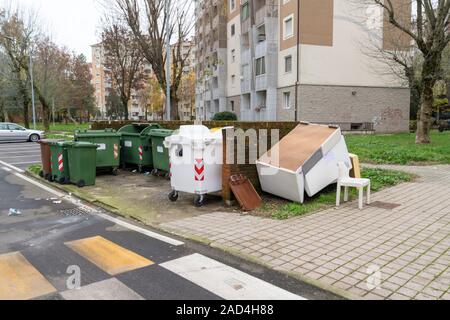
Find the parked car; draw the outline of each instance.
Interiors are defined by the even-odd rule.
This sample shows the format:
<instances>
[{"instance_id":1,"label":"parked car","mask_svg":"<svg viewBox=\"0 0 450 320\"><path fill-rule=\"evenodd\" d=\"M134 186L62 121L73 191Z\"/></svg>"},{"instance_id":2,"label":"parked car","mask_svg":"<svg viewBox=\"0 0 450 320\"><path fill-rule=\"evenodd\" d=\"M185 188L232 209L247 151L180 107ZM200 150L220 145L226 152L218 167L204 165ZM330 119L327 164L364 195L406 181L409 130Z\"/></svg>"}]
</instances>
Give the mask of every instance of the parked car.
<instances>
[{"instance_id":1,"label":"parked car","mask_svg":"<svg viewBox=\"0 0 450 320\"><path fill-rule=\"evenodd\" d=\"M443 132L447 130L450 130L450 120L445 120L447 121L441 121L439 125L439 132Z\"/></svg>"},{"instance_id":2,"label":"parked car","mask_svg":"<svg viewBox=\"0 0 450 320\"><path fill-rule=\"evenodd\" d=\"M16 124L10 123L0 123L0 141L25 141L36 142L40 140L46 136L44 131L33 130L27 129L23 127Z\"/></svg>"}]
</instances>

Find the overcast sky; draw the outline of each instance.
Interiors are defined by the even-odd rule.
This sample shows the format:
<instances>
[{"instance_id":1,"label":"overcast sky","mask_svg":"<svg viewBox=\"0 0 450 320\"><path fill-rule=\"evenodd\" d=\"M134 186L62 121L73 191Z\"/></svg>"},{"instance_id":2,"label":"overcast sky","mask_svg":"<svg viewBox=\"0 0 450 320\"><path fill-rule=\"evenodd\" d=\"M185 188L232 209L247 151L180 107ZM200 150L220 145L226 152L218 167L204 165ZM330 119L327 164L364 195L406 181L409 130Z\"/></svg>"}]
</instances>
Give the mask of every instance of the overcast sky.
<instances>
[{"instance_id":1,"label":"overcast sky","mask_svg":"<svg viewBox=\"0 0 450 320\"><path fill-rule=\"evenodd\" d=\"M88 60L91 61L91 54L90 45L94 44L98 41L97 32L99 25L102 10L98 0L13 0L13 5L19 5L22 7L30 7L37 11L44 25L51 32L53 40L58 44L63 45L76 52L85 54ZM10 3L11 0L0 0L0 4Z\"/></svg>"}]
</instances>

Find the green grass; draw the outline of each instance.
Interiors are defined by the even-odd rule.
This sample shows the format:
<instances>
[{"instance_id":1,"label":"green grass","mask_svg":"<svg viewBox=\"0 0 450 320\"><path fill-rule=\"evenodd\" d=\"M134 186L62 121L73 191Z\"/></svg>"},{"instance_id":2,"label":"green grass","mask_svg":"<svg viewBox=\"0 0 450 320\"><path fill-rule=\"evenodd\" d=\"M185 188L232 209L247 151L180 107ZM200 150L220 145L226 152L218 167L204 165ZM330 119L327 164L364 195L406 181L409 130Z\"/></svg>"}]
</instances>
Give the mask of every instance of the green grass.
<instances>
[{"instance_id":1,"label":"green grass","mask_svg":"<svg viewBox=\"0 0 450 320\"><path fill-rule=\"evenodd\" d=\"M372 135L365 135L363 136L353 135L345 136L350 152L358 155L361 162L379 164L397 164L402 165L425 164L450 164L450 132L439 133L437 131L432 133L432 143L428 145L415 145L415 134Z\"/></svg>"},{"instance_id":2,"label":"green grass","mask_svg":"<svg viewBox=\"0 0 450 320\"><path fill-rule=\"evenodd\" d=\"M290 203L286 204L274 203L266 203L261 210L263 215L270 215L273 219L282 220L300 216L321 210L333 207L336 201L336 185L329 187L316 196L312 198L307 199L304 204ZM376 192L388 187L394 186L401 183L410 181L413 179L413 175L398 171L375 169L364 169L362 173L364 178L370 178L372 181L372 191ZM356 189L352 189L350 192L350 198L353 199L357 197Z\"/></svg>"},{"instance_id":3,"label":"green grass","mask_svg":"<svg viewBox=\"0 0 450 320\"><path fill-rule=\"evenodd\" d=\"M37 164L33 165L32 165L28 167L28 171L36 175L39 175L39 173L42 169L41 165Z\"/></svg>"}]
</instances>

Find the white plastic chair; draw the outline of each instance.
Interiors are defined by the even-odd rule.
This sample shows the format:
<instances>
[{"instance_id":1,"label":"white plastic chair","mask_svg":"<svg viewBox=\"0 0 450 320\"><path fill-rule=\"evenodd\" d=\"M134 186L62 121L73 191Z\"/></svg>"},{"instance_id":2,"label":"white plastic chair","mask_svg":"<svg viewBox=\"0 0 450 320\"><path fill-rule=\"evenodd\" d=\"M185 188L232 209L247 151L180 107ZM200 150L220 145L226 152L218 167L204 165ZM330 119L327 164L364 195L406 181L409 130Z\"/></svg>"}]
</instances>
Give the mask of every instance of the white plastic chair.
<instances>
[{"instance_id":1,"label":"white plastic chair","mask_svg":"<svg viewBox=\"0 0 450 320\"><path fill-rule=\"evenodd\" d=\"M339 207L341 200L341 190L343 186L345 188L344 199L345 202L349 200L349 187L357 188L359 192L359 209L361 210L363 209L364 195L364 188L367 187L367 204L369 205L371 202L371 179L363 179L351 178L349 174L350 170L344 162L339 162L338 166L339 168L339 175L337 189L337 193L336 206Z\"/></svg>"}]
</instances>

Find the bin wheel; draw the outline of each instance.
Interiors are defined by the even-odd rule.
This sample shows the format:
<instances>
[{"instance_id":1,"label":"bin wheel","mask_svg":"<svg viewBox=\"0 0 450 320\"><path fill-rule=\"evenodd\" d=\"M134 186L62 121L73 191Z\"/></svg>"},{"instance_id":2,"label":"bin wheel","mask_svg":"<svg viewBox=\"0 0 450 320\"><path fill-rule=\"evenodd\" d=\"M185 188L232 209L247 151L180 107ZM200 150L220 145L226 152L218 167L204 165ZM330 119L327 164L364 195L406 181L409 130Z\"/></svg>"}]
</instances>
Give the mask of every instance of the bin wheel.
<instances>
[{"instance_id":1,"label":"bin wheel","mask_svg":"<svg viewBox=\"0 0 450 320\"><path fill-rule=\"evenodd\" d=\"M140 165L138 167L138 172L141 173L143 172L143 167L144 166Z\"/></svg>"},{"instance_id":2,"label":"bin wheel","mask_svg":"<svg viewBox=\"0 0 450 320\"><path fill-rule=\"evenodd\" d=\"M174 190L175 191L172 191L169 195L169 199L171 202L175 202L177 201L179 196L178 192Z\"/></svg>"},{"instance_id":3,"label":"bin wheel","mask_svg":"<svg viewBox=\"0 0 450 320\"><path fill-rule=\"evenodd\" d=\"M53 176L52 175L48 175L47 180L50 182L54 182L55 180Z\"/></svg>"},{"instance_id":4,"label":"bin wheel","mask_svg":"<svg viewBox=\"0 0 450 320\"><path fill-rule=\"evenodd\" d=\"M166 173L165 173L164 177L166 180L170 180L171 176L169 172L168 172Z\"/></svg>"},{"instance_id":5,"label":"bin wheel","mask_svg":"<svg viewBox=\"0 0 450 320\"><path fill-rule=\"evenodd\" d=\"M118 168L112 168L111 174L115 176L119 175L118 174Z\"/></svg>"},{"instance_id":6,"label":"bin wheel","mask_svg":"<svg viewBox=\"0 0 450 320\"><path fill-rule=\"evenodd\" d=\"M64 183L62 184L68 185L66 184L70 184L70 178L69 177L65 177L64 179Z\"/></svg>"},{"instance_id":7,"label":"bin wheel","mask_svg":"<svg viewBox=\"0 0 450 320\"><path fill-rule=\"evenodd\" d=\"M77 187L79 188L83 188L85 185L85 181L83 180L81 180L77 182Z\"/></svg>"},{"instance_id":8,"label":"bin wheel","mask_svg":"<svg viewBox=\"0 0 450 320\"><path fill-rule=\"evenodd\" d=\"M205 196L203 195L196 195L194 201L194 205L197 207L202 207L205 203Z\"/></svg>"},{"instance_id":9,"label":"bin wheel","mask_svg":"<svg viewBox=\"0 0 450 320\"><path fill-rule=\"evenodd\" d=\"M42 178L44 178L44 172L42 170L39 172L39 176Z\"/></svg>"},{"instance_id":10,"label":"bin wheel","mask_svg":"<svg viewBox=\"0 0 450 320\"><path fill-rule=\"evenodd\" d=\"M66 182L66 177L61 177L58 181L59 184L64 185Z\"/></svg>"},{"instance_id":11,"label":"bin wheel","mask_svg":"<svg viewBox=\"0 0 450 320\"><path fill-rule=\"evenodd\" d=\"M158 174L158 169L153 169L151 173L153 177L154 175L156 177Z\"/></svg>"}]
</instances>

